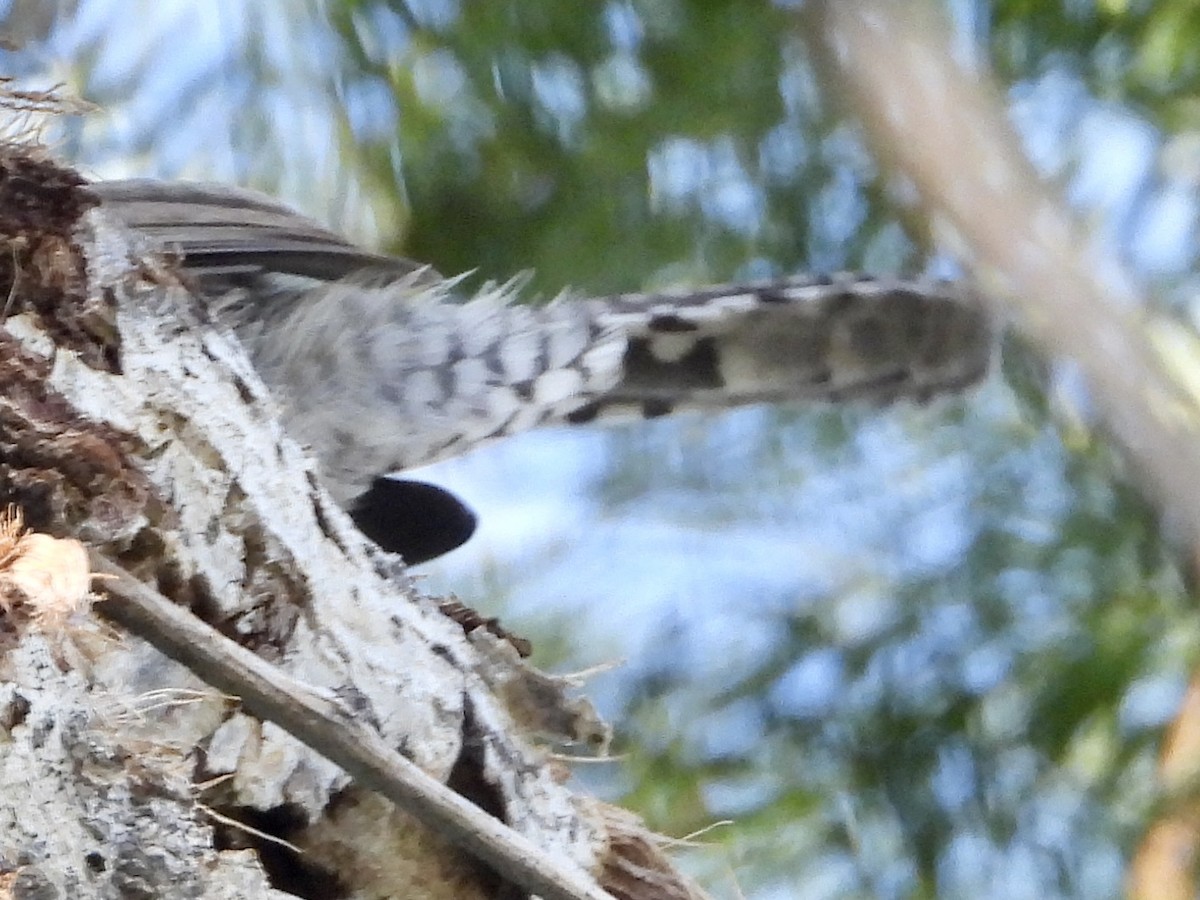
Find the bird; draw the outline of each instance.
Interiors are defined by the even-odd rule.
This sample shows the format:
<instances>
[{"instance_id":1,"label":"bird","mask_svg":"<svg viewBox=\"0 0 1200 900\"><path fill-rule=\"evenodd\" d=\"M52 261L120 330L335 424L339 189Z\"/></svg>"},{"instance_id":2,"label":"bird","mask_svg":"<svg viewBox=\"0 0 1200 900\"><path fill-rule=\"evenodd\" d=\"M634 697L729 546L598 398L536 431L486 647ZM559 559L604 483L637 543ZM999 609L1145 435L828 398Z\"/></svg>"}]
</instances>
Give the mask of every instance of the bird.
<instances>
[{"instance_id":1,"label":"bird","mask_svg":"<svg viewBox=\"0 0 1200 900\"><path fill-rule=\"evenodd\" d=\"M442 487L402 476L404 471L540 425L585 423L630 415L651 418L686 409L718 409L754 403L925 401L966 390L986 377L994 351L994 325L968 281L883 277L846 273L595 297L566 292L544 305L520 303L521 278L468 290L462 277L444 277L429 266L363 248L264 193L219 183L134 179L92 182L89 186L104 210L175 259L215 320L232 329L282 408L285 429L313 452L326 485L367 537L415 566L465 543L477 525L469 505Z\"/></svg>"}]
</instances>

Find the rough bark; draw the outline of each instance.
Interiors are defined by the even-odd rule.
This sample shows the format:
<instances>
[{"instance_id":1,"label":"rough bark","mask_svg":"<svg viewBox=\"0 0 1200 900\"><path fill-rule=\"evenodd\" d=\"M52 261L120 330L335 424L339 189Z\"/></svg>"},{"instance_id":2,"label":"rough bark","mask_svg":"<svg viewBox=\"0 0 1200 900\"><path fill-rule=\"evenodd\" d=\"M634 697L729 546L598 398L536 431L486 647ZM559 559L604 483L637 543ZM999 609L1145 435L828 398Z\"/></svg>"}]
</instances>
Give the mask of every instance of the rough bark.
<instances>
[{"instance_id":1,"label":"rough bark","mask_svg":"<svg viewBox=\"0 0 1200 900\"><path fill-rule=\"evenodd\" d=\"M401 755L529 840L552 866L583 872L617 897L698 897L631 817L571 792L538 743L604 744L606 730L585 701L570 697L571 685L530 668L512 645L483 627L468 631L415 586L402 564L365 541L322 488L310 459L282 430L273 402L233 337L212 324L172 270L94 208L76 176L17 146L0 153L0 329L0 504L16 504L30 532L79 541L118 578L91 585L112 598L68 615L39 605L36 578L14 576L11 563L34 546L12 534L13 550L0 560L0 896L27 897L522 897L530 891L425 823L428 817L392 805L277 725L263 721L140 638L105 623L98 611L132 601L139 589L166 598L204 624L215 647L230 639L268 663L282 686L342 714L347 728ZM43 566L45 585L73 594L70 573L51 562Z\"/></svg>"}]
</instances>

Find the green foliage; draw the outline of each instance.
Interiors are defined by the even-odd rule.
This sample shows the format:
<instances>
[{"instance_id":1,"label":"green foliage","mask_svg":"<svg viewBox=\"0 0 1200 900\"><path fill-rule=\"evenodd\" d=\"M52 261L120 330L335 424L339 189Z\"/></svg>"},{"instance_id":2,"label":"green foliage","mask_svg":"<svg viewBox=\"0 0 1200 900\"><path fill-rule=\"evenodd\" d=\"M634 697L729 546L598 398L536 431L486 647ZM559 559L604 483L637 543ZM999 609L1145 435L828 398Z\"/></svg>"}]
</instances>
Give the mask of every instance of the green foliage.
<instances>
[{"instance_id":1,"label":"green foliage","mask_svg":"<svg viewBox=\"0 0 1200 900\"><path fill-rule=\"evenodd\" d=\"M386 81L402 114L398 131L352 143L379 190L408 197L413 217L401 250L452 272L474 269L499 279L531 267L545 292L570 285L594 291L635 289L656 278L700 280L733 276L747 269L795 268L818 251L839 266L855 237L812 234L797 211L839 179L850 187L853 169L870 168L860 149L833 129L783 10L726 1L566 5L547 0L466 5L451 26L439 27L409 15L411 33L402 59L377 50L365 24L378 21L386 4L361 0L340 5L338 21L355 67L346 77ZM865 227L862 197L836 198L856 220L844 233ZM820 119L829 135L808 146Z\"/></svg>"},{"instance_id":2,"label":"green foliage","mask_svg":"<svg viewBox=\"0 0 1200 900\"><path fill-rule=\"evenodd\" d=\"M994 58L1005 80L1015 80L1047 67L1068 63L1084 74L1099 96L1134 104L1172 129L1195 128L1200 122L1200 108L1196 101L1200 84L1200 8L1190 0L1110 0L1099 3L1044 3L1037 0L1000 0L993 4Z\"/></svg>"}]
</instances>

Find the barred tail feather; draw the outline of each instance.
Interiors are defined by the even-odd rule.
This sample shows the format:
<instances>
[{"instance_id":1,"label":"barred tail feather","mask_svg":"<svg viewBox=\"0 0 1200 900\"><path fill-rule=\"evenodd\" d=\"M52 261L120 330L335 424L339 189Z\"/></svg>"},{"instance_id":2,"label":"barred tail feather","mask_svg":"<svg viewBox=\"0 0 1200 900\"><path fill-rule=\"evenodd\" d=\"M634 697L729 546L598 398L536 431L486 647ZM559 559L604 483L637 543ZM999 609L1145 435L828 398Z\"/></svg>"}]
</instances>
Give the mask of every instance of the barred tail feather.
<instances>
[{"instance_id":1,"label":"barred tail feather","mask_svg":"<svg viewBox=\"0 0 1200 900\"><path fill-rule=\"evenodd\" d=\"M845 274L651 295L625 295L589 303L599 324L625 334L626 344L619 381L602 395L569 415L568 421L585 421L612 410L634 410L653 417L682 408L711 408L758 402L853 401L881 404L904 398L923 402L936 395L964 390L986 374L995 343L984 309L963 283L870 278Z\"/></svg>"}]
</instances>

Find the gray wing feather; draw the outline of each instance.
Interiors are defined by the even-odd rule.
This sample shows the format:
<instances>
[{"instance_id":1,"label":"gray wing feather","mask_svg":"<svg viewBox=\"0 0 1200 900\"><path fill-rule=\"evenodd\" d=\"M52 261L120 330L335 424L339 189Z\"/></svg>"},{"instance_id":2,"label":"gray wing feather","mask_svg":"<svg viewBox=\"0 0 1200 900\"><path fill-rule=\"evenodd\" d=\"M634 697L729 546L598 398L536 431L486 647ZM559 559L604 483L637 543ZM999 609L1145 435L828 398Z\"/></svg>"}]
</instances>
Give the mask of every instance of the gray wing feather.
<instances>
[{"instance_id":1,"label":"gray wing feather","mask_svg":"<svg viewBox=\"0 0 1200 900\"><path fill-rule=\"evenodd\" d=\"M89 187L108 210L131 228L180 253L187 268L202 278L278 273L334 282L366 271L377 271L396 279L425 268L411 261L369 252L266 195L258 192L209 182L167 182L151 179L136 179L92 183Z\"/></svg>"}]
</instances>

